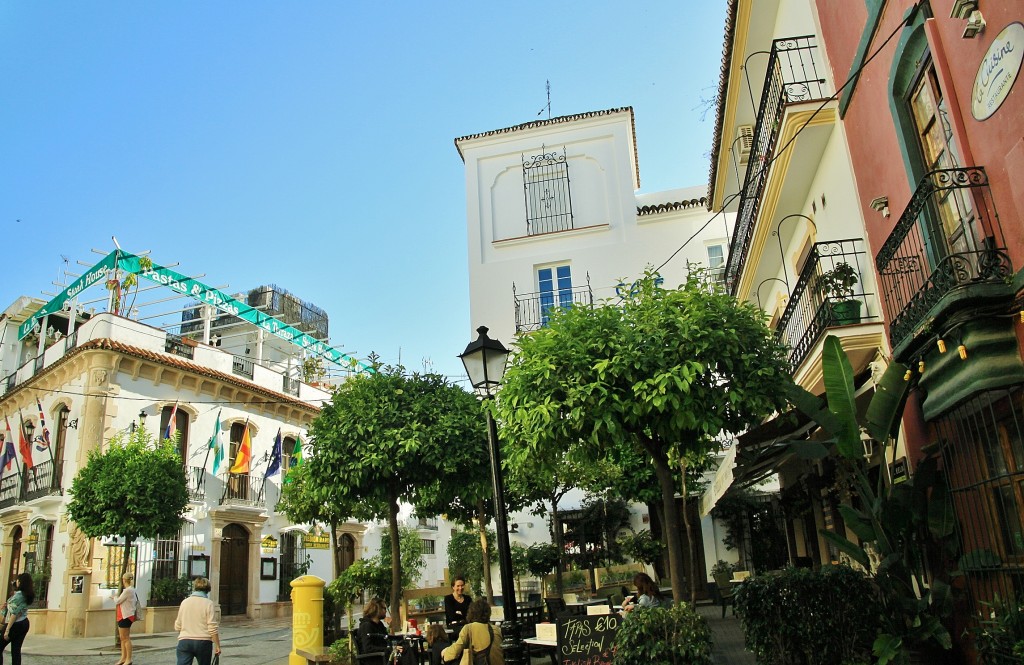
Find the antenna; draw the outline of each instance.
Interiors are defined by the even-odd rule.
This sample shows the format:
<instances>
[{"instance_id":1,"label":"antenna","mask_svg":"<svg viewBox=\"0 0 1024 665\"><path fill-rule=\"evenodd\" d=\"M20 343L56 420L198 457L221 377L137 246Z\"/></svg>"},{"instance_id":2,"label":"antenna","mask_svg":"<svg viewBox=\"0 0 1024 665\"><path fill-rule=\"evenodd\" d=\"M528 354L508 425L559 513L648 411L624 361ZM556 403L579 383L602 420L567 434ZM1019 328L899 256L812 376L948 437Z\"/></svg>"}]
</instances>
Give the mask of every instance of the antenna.
<instances>
[{"instance_id":1,"label":"antenna","mask_svg":"<svg viewBox=\"0 0 1024 665\"><path fill-rule=\"evenodd\" d=\"M550 80L546 80L546 87L547 101L546 106L541 109L537 114L538 117L543 114L546 109L547 113L547 119L551 120L551 103L550 84Z\"/></svg>"}]
</instances>

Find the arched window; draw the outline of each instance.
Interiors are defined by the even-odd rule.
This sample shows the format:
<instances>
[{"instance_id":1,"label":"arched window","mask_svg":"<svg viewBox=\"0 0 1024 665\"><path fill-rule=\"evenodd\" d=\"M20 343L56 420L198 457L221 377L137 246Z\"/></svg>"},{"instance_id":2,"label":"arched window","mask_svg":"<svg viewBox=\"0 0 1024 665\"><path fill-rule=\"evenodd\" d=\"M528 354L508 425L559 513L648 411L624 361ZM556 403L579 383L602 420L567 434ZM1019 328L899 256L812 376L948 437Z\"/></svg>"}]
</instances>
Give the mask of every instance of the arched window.
<instances>
[{"instance_id":1,"label":"arched window","mask_svg":"<svg viewBox=\"0 0 1024 665\"><path fill-rule=\"evenodd\" d=\"M174 425L170 430L170 434L173 435L176 430L180 436L178 449L183 461L184 466L188 466L188 447L190 415L185 411L175 405L170 406L166 406L161 410L160 421L160 429L158 435L158 439L163 440L168 435L168 425L172 412L175 414L175 421Z\"/></svg>"}]
</instances>

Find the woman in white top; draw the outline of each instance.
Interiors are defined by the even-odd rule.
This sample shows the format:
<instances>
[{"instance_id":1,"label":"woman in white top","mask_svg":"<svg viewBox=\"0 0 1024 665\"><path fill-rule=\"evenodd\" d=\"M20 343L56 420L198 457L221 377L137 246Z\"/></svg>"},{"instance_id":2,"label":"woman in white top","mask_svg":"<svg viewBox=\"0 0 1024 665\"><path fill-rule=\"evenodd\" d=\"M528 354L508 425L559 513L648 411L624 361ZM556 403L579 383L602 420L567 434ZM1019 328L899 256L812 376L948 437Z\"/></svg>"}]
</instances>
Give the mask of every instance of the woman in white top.
<instances>
[{"instance_id":1,"label":"woman in white top","mask_svg":"<svg viewBox=\"0 0 1024 665\"><path fill-rule=\"evenodd\" d=\"M121 577L123 590L116 600L116 618L121 650L121 658L116 665L132 665L132 657L131 628L138 606L138 598L133 584L134 580L133 574L127 573Z\"/></svg>"},{"instance_id":2,"label":"woman in white top","mask_svg":"<svg viewBox=\"0 0 1024 665\"><path fill-rule=\"evenodd\" d=\"M206 578L198 577L193 582L194 593L181 603L174 627L179 633L176 651L177 665L191 665L194 659L200 665L210 665L213 654L221 654L217 618L214 603L207 597L212 585Z\"/></svg>"}]
</instances>

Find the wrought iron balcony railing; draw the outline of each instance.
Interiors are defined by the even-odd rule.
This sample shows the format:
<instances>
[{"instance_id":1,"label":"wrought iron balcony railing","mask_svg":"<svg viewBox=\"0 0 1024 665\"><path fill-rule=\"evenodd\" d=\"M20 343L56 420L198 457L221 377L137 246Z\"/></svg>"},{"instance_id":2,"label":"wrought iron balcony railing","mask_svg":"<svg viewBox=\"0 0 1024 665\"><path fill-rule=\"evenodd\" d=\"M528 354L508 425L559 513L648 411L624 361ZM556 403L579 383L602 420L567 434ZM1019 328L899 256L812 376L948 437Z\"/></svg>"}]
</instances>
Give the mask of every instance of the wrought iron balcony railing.
<instances>
[{"instance_id":1,"label":"wrought iron balcony railing","mask_svg":"<svg viewBox=\"0 0 1024 665\"><path fill-rule=\"evenodd\" d=\"M202 502L205 498L205 468L192 466L186 469L186 475L188 486L189 496L191 500Z\"/></svg>"},{"instance_id":2,"label":"wrought iron balcony railing","mask_svg":"<svg viewBox=\"0 0 1024 665\"><path fill-rule=\"evenodd\" d=\"M823 76L817 70L815 36L809 35L775 40L770 51L766 76L754 127L750 155L742 187L734 233L730 246L725 278L727 289L735 294L742 268L745 263L760 209L761 201L781 125L781 117L787 104L820 100L828 97Z\"/></svg>"},{"instance_id":3,"label":"wrought iron balcony railing","mask_svg":"<svg viewBox=\"0 0 1024 665\"><path fill-rule=\"evenodd\" d=\"M857 323L871 317L869 297L873 295L864 291L863 267L869 264L862 239L846 239L815 244L795 284L788 304L775 330L776 337L790 347L790 366L795 371L828 328ZM844 294L828 288L828 277L838 266L857 278Z\"/></svg>"},{"instance_id":4,"label":"wrought iron balcony railing","mask_svg":"<svg viewBox=\"0 0 1024 665\"><path fill-rule=\"evenodd\" d=\"M264 494L265 478L245 474L231 474L225 483L221 500L221 504L230 504L263 507L265 503Z\"/></svg>"},{"instance_id":5,"label":"wrought iron balcony railing","mask_svg":"<svg viewBox=\"0 0 1024 665\"><path fill-rule=\"evenodd\" d=\"M60 495L62 491L62 474L63 464L52 460L48 460L35 465L30 469L22 470L25 476L23 501L29 501L44 496Z\"/></svg>"},{"instance_id":6,"label":"wrought iron balcony railing","mask_svg":"<svg viewBox=\"0 0 1024 665\"><path fill-rule=\"evenodd\" d=\"M22 483L21 474L15 470L10 473L0 478L0 508L5 508L16 504L20 500Z\"/></svg>"},{"instance_id":7,"label":"wrought iron balcony railing","mask_svg":"<svg viewBox=\"0 0 1024 665\"><path fill-rule=\"evenodd\" d=\"M252 361L238 356L233 356L232 361L232 370L234 374L250 379L252 379L254 374L254 365Z\"/></svg>"},{"instance_id":8,"label":"wrought iron balcony railing","mask_svg":"<svg viewBox=\"0 0 1024 665\"><path fill-rule=\"evenodd\" d=\"M555 308L576 305L593 306L593 294L589 284L568 289L561 289L549 292L540 292L525 294L516 294L514 289L516 332L535 330L546 325L550 311Z\"/></svg>"},{"instance_id":9,"label":"wrought iron balcony railing","mask_svg":"<svg viewBox=\"0 0 1024 665\"><path fill-rule=\"evenodd\" d=\"M923 177L900 218L876 257L876 264L881 282L880 289L890 317L890 333L894 347L899 348L911 339L919 324L934 317L932 310L945 296L962 287L984 284L1003 284L1013 273L985 170L981 166L934 170Z\"/></svg>"}]
</instances>

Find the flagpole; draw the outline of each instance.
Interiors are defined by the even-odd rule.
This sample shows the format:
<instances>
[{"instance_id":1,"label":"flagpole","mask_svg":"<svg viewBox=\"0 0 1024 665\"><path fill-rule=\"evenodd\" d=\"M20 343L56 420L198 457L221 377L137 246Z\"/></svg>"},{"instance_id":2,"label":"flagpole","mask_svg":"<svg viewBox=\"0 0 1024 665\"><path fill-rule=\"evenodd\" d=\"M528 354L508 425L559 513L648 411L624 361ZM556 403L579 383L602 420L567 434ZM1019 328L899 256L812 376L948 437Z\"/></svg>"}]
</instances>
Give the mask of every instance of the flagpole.
<instances>
[{"instance_id":1,"label":"flagpole","mask_svg":"<svg viewBox=\"0 0 1024 665\"><path fill-rule=\"evenodd\" d=\"M207 452L204 460L203 469L205 474L206 466L209 462L210 452L213 447L211 444L213 443L219 432L215 431L207 447ZM217 428L219 431L219 422L220 410L217 417Z\"/></svg>"},{"instance_id":2,"label":"flagpole","mask_svg":"<svg viewBox=\"0 0 1024 665\"><path fill-rule=\"evenodd\" d=\"M48 429L45 425L44 413L41 406L41 404L37 399L37 406L39 410L40 418L40 425L43 430L44 441L46 441L46 447L51 463L51 467L53 467L53 473L58 473L54 460L53 455L51 442L49 440L49 434Z\"/></svg>"}]
</instances>

